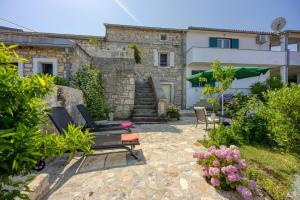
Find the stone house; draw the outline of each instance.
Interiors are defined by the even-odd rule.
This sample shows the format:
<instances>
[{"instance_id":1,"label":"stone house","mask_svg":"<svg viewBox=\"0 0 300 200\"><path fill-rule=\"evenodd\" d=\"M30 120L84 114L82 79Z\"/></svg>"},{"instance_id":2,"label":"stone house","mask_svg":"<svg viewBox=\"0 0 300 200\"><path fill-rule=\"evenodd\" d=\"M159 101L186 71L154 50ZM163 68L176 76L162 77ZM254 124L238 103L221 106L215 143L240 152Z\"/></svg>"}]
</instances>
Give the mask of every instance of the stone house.
<instances>
[{"instance_id":1,"label":"stone house","mask_svg":"<svg viewBox=\"0 0 300 200\"><path fill-rule=\"evenodd\" d=\"M105 24L106 32L104 37L94 36L47 33L27 32L17 29L9 29L0 27L0 41L9 44L19 44L17 51L21 56L29 60L25 63L17 63L20 75L23 76L32 73L49 73L63 77L69 78L71 74L77 70L81 63L87 63L97 67L102 71L105 90L105 97L108 108L113 112L115 118L127 118L131 117L135 120L156 121L158 116L165 113L166 106L170 103L182 108L189 108L198 102L202 89L200 85L194 86L185 78L193 73L207 69L214 59L218 59L224 64L230 64L236 66L266 66L271 68L270 72L265 76L237 82L232 85L246 91L252 82L264 80L271 74L280 74L283 80L287 81L287 68L296 75L296 82L300 83L300 31L286 31L279 36L271 32L250 31L196 27L190 27L183 29L149 27L111 24ZM141 64L135 63L133 50L128 47L132 44L137 45L141 52ZM289 52L286 44L297 44L297 52ZM279 51L273 51L275 46L279 47Z\"/></svg>"}]
</instances>

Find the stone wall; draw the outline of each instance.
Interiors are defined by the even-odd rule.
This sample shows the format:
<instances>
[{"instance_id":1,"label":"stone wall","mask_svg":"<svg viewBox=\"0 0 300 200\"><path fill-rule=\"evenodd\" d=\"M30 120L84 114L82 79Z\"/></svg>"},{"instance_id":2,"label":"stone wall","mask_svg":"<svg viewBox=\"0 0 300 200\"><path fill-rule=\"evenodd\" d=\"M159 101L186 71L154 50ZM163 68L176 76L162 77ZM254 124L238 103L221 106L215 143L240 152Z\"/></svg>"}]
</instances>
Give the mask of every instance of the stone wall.
<instances>
[{"instance_id":1,"label":"stone wall","mask_svg":"<svg viewBox=\"0 0 300 200\"><path fill-rule=\"evenodd\" d=\"M78 110L76 106L79 104L83 104L84 102L82 92L81 90L75 89L70 87L62 86L56 86L52 94L47 97L46 97L45 101L48 101L47 106L52 107L62 106L65 107L73 119L76 124L85 125L85 121Z\"/></svg>"},{"instance_id":2,"label":"stone wall","mask_svg":"<svg viewBox=\"0 0 300 200\"><path fill-rule=\"evenodd\" d=\"M183 54L184 44L184 33L181 31L172 31L158 30L138 29L140 28L135 29L120 27L116 27L106 26L106 43L102 44L103 48L114 50L127 49L129 44L137 44L141 52L141 57L142 61L141 64L136 65L135 72L135 79L140 80L148 80L150 76L156 76L161 82L165 82L172 83L174 87L174 97L173 102L175 105L184 107L183 95L185 94L184 90L185 86L184 87L185 81L183 80L184 74L184 58ZM154 66L154 56L153 54L154 50L161 52L173 52L175 56L174 62L174 66L170 67L162 67ZM168 41L160 41L160 34L164 33L168 36Z\"/></svg>"},{"instance_id":3,"label":"stone wall","mask_svg":"<svg viewBox=\"0 0 300 200\"><path fill-rule=\"evenodd\" d=\"M130 117L133 110L134 102L135 83L134 78L134 74L135 62L133 58L129 59L125 58L104 58L94 57L92 64L97 67L101 70L102 74L104 89L104 93L107 106L110 112L114 112L114 119L126 119Z\"/></svg>"},{"instance_id":4,"label":"stone wall","mask_svg":"<svg viewBox=\"0 0 300 200\"><path fill-rule=\"evenodd\" d=\"M65 49L66 48L46 47L34 47L24 46L22 47L18 47L17 52L20 56L25 58L29 61L25 63L24 64L24 74L25 76L32 73L33 71L33 58L52 58L57 59L58 66L58 76L62 76L61 77L65 76L66 70L66 65L71 64L72 64L72 59L70 59L71 55L72 55L74 50L70 48L68 53Z\"/></svg>"}]
</instances>

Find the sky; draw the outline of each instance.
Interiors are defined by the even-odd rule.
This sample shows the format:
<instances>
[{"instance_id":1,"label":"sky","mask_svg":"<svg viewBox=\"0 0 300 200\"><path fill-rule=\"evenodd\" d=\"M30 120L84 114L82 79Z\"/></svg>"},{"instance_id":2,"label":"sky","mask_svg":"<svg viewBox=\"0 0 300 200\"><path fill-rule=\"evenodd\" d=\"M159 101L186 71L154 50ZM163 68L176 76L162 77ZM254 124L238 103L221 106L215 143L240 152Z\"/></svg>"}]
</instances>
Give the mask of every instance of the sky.
<instances>
[{"instance_id":1,"label":"sky","mask_svg":"<svg viewBox=\"0 0 300 200\"><path fill-rule=\"evenodd\" d=\"M110 23L175 28L186 28L189 26L196 26L216 28L224 28L267 31L271 31L271 23L274 18L279 17L283 17L287 19L286 29L300 30L300 0L146 0L44 0L0 0L0 18L7 20L26 27L35 31L42 32L64 33L105 36L105 30L104 23ZM0 26L18 27L0 19Z\"/></svg>"}]
</instances>

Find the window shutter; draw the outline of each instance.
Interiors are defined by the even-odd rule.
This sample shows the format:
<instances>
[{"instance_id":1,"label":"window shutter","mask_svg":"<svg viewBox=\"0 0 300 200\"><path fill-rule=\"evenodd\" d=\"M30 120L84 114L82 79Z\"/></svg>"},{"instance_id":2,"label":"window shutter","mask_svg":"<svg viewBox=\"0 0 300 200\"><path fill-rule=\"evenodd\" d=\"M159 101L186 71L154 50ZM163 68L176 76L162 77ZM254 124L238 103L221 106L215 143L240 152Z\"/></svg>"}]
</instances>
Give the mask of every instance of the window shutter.
<instances>
[{"instance_id":1,"label":"window shutter","mask_svg":"<svg viewBox=\"0 0 300 200\"><path fill-rule=\"evenodd\" d=\"M175 66L175 56L174 52L170 52L170 65L171 67Z\"/></svg>"},{"instance_id":2,"label":"window shutter","mask_svg":"<svg viewBox=\"0 0 300 200\"><path fill-rule=\"evenodd\" d=\"M233 48L238 49L239 47L239 39L231 39L231 48Z\"/></svg>"},{"instance_id":3,"label":"window shutter","mask_svg":"<svg viewBox=\"0 0 300 200\"><path fill-rule=\"evenodd\" d=\"M217 46L217 38L213 37L210 37L209 40L209 47L211 47L216 48Z\"/></svg>"},{"instance_id":4,"label":"window shutter","mask_svg":"<svg viewBox=\"0 0 300 200\"><path fill-rule=\"evenodd\" d=\"M158 53L157 49L153 49L153 54L154 66L158 66Z\"/></svg>"}]
</instances>

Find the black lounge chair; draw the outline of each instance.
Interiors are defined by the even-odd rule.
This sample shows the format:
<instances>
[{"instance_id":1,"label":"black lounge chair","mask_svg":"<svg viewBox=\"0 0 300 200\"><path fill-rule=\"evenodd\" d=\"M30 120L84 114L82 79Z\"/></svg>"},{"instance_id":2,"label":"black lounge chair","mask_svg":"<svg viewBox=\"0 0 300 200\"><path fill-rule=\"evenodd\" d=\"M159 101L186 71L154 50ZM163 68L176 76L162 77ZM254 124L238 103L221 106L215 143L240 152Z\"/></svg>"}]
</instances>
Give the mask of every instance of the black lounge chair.
<instances>
[{"instance_id":1,"label":"black lounge chair","mask_svg":"<svg viewBox=\"0 0 300 200\"><path fill-rule=\"evenodd\" d=\"M93 120L90 114L86 108L83 104L80 104L76 106L86 122L85 127L86 128L90 129L89 130L97 132L98 131L116 130L125 130L129 132L131 132L130 126L131 127L133 123L129 126L123 126L120 124L108 124L102 125L104 124L97 125Z\"/></svg>"},{"instance_id":2,"label":"black lounge chair","mask_svg":"<svg viewBox=\"0 0 300 200\"><path fill-rule=\"evenodd\" d=\"M133 152L135 145L140 145L138 138L134 140L126 140L126 136L135 135L133 134L114 134L102 132L96 134L94 140L94 145L91 147L94 149L126 149L130 154L132 156L136 159L138 159L136 155ZM61 135L66 129L67 131L68 124L75 124L73 120L69 114L64 107L53 107L50 111L48 115L58 130Z\"/></svg>"}]
</instances>

